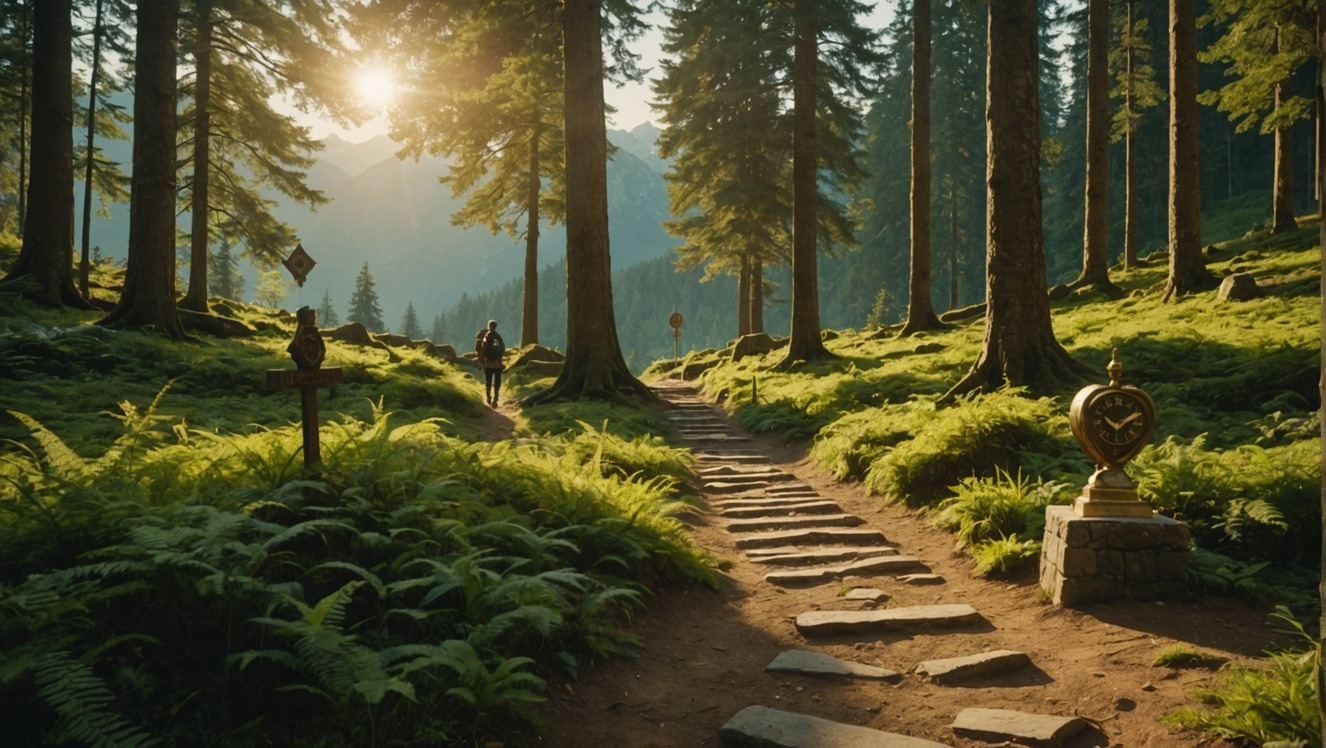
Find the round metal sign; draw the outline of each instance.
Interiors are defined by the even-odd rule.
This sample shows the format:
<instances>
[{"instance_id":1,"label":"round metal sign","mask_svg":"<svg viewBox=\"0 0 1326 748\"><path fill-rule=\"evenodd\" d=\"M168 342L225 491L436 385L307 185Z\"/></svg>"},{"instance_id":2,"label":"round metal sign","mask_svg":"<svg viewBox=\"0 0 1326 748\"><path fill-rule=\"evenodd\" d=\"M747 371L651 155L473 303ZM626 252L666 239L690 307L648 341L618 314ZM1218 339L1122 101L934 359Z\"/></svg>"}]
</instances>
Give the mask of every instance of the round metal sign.
<instances>
[{"instance_id":1,"label":"round metal sign","mask_svg":"<svg viewBox=\"0 0 1326 748\"><path fill-rule=\"evenodd\" d=\"M683 323L683 316L677 312L673 312L669 318L669 323L672 328L676 329L680 329Z\"/></svg>"}]
</instances>

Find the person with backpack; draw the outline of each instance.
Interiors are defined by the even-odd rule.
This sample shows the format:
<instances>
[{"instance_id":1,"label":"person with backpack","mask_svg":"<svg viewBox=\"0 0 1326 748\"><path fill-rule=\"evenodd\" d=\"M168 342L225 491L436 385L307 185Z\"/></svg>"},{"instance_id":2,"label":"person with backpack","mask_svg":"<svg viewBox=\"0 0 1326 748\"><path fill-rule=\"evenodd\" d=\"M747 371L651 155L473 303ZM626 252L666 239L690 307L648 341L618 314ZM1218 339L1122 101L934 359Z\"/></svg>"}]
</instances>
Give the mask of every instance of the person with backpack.
<instances>
[{"instance_id":1,"label":"person with backpack","mask_svg":"<svg viewBox=\"0 0 1326 748\"><path fill-rule=\"evenodd\" d=\"M494 320L489 320L487 330L481 330L476 337L476 353L478 361L484 371L485 377L486 403L493 407L497 407L503 369L503 358L505 351L505 345L503 340L496 330L498 323Z\"/></svg>"}]
</instances>

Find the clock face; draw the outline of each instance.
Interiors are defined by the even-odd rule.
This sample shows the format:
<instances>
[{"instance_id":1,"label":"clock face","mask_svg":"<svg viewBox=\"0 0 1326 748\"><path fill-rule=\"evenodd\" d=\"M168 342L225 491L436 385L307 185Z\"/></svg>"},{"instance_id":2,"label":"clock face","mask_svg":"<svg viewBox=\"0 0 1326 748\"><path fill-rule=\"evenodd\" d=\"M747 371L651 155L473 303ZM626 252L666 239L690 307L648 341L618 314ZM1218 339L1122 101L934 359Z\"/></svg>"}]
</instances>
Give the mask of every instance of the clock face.
<instances>
[{"instance_id":1,"label":"clock face","mask_svg":"<svg viewBox=\"0 0 1326 748\"><path fill-rule=\"evenodd\" d=\"M1121 392L1111 392L1095 400L1088 409L1087 414L1092 432L1101 442L1114 446L1128 446L1142 437L1150 430L1146 428L1146 414L1141 403L1134 397L1129 394Z\"/></svg>"}]
</instances>

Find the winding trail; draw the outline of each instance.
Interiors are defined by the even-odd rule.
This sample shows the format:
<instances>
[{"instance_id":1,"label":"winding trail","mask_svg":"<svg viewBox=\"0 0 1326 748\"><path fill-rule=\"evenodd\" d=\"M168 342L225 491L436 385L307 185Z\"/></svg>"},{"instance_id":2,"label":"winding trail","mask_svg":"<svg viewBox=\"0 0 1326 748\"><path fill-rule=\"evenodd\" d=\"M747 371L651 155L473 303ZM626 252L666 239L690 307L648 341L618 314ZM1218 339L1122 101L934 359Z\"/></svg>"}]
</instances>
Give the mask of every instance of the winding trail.
<instances>
[{"instance_id":1,"label":"winding trail","mask_svg":"<svg viewBox=\"0 0 1326 748\"><path fill-rule=\"evenodd\" d=\"M676 437L694 451L706 511L689 516L694 541L727 564L717 592L696 587L656 595L634 630L645 642L640 659L598 663L578 682L561 683L545 714L544 743L556 746L784 746L788 748L910 748L1004 744L1062 746L1221 746L1224 742L1173 732L1156 721L1160 715L1190 703L1185 693L1212 681L1210 671L1159 671L1148 664L1161 649L1181 639L1235 658L1254 654L1265 644L1247 633L1266 630L1261 614L1220 600L1169 605L1127 602L1072 611L1043 603L1032 575L1013 582L974 578L969 557L952 551L952 538L906 510L866 495L859 486L838 483L811 464L800 447L744 433L689 383L669 381L655 387L674 407L665 414Z\"/></svg>"}]
</instances>

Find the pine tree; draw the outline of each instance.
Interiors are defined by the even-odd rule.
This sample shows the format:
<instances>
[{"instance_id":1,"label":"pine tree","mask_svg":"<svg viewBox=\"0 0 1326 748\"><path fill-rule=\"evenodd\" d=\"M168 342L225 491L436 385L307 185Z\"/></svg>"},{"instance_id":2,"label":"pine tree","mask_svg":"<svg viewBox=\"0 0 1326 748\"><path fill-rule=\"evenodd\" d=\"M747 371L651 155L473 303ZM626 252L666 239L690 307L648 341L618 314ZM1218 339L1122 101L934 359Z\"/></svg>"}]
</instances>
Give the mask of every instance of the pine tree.
<instances>
[{"instance_id":1,"label":"pine tree","mask_svg":"<svg viewBox=\"0 0 1326 748\"><path fill-rule=\"evenodd\" d=\"M401 334L407 338L413 340L417 340L423 337L423 333L412 301L408 301L407 305L401 325Z\"/></svg>"},{"instance_id":2,"label":"pine tree","mask_svg":"<svg viewBox=\"0 0 1326 748\"><path fill-rule=\"evenodd\" d=\"M326 328L334 327L339 325L339 317L330 298L329 291L325 290L323 298L317 312L317 317L319 326Z\"/></svg>"},{"instance_id":3,"label":"pine tree","mask_svg":"<svg viewBox=\"0 0 1326 748\"><path fill-rule=\"evenodd\" d=\"M1081 273L1071 286L1076 288L1089 287L1116 297L1122 293L1110 280L1108 270L1109 140L1109 124L1108 65L1110 38L1109 33L1109 0L1087 0L1087 62L1085 160L1085 195L1084 206L1083 259Z\"/></svg>"},{"instance_id":4,"label":"pine tree","mask_svg":"<svg viewBox=\"0 0 1326 748\"><path fill-rule=\"evenodd\" d=\"M141 0L136 7L137 26L134 95L134 133L128 262L124 286L118 305L101 323L135 327L152 327L158 332L174 338L187 338L178 313L175 295L175 231L176 39L180 0Z\"/></svg>"},{"instance_id":5,"label":"pine tree","mask_svg":"<svg viewBox=\"0 0 1326 748\"><path fill-rule=\"evenodd\" d=\"M910 247L908 309L907 318L899 335L910 335L943 327L933 309L931 279L931 123L930 99L931 79L931 0L915 0L913 8L912 106L911 128Z\"/></svg>"},{"instance_id":6,"label":"pine tree","mask_svg":"<svg viewBox=\"0 0 1326 748\"><path fill-rule=\"evenodd\" d=\"M1197 88L1197 61L1195 0L1169 0L1170 33L1169 82L1170 119L1169 184L1169 272L1165 296L1182 295L1214 286L1214 279L1203 263L1201 248Z\"/></svg>"},{"instance_id":7,"label":"pine tree","mask_svg":"<svg viewBox=\"0 0 1326 748\"><path fill-rule=\"evenodd\" d=\"M1233 78L1220 88L1202 93L1197 99L1204 104L1215 105L1233 120L1239 120L1237 131L1242 132L1260 124L1262 134L1273 134L1275 141L1271 232L1276 233L1294 230L1297 226L1294 216L1292 152L1292 126L1295 121L1311 116L1314 100L1304 96L1291 95L1288 90L1291 77L1297 69L1317 58L1317 3L1300 0L1212 0L1204 23L1228 21L1228 28L1222 37L1199 57L1202 61L1230 63L1225 73Z\"/></svg>"},{"instance_id":8,"label":"pine tree","mask_svg":"<svg viewBox=\"0 0 1326 748\"><path fill-rule=\"evenodd\" d=\"M282 3L253 3L246 0L196 0L183 23L196 74L184 80L180 93L192 101L183 114L183 142L190 144L189 173L180 198L191 214L190 282L181 308L207 313L207 255L211 237L225 237L261 265L275 264L295 242L294 230L273 215L274 201L263 193L265 189L313 207L326 203L326 197L306 184L303 172L314 163L313 153L321 147L294 118L273 109L270 100L280 92L302 101L316 100L336 109L335 98L325 79L331 58L341 49L339 32L321 0L287 0Z\"/></svg>"},{"instance_id":9,"label":"pine tree","mask_svg":"<svg viewBox=\"0 0 1326 748\"><path fill-rule=\"evenodd\" d=\"M242 300L244 279L238 267L238 260L232 252L230 243L223 240L217 251L210 256L209 280L211 296L237 300Z\"/></svg>"},{"instance_id":10,"label":"pine tree","mask_svg":"<svg viewBox=\"0 0 1326 748\"><path fill-rule=\"evenodd\" d=\"M1120 17L1118 43L1110 56L1116 82L1111 92L1112 98L1121 99L1121 105L1115 112L1111 137L1112 141L1125 140L1125 218L1123 264L1126 269L1134 269L1138 263L1137 236L1139 220L1137 166L1138 130L1144 110L1152 108L1164 100L1165 93L1155 81L1155 71L1150 61L1152 50L1150 38L1149 20L1135 15L1136 0L1126 0L1124 14Z\"/></svg>"},{"instance_id":11,"label":"pine tree","mask_svg":"<svg viewBox=\"0 0 1326 748\"><path fill-rule=\"evenodd\" d=\"M366 261L357 277L355 289L351 297L347 317L348 321L362 323L370 332L381 332L386 330L381 317L382 313L373 278Z\"/></svg>"}]
</instances>

